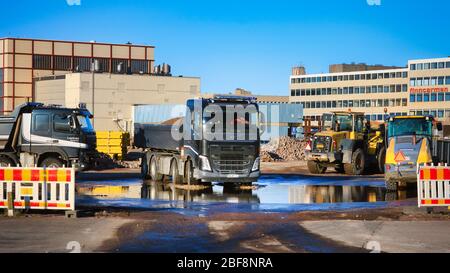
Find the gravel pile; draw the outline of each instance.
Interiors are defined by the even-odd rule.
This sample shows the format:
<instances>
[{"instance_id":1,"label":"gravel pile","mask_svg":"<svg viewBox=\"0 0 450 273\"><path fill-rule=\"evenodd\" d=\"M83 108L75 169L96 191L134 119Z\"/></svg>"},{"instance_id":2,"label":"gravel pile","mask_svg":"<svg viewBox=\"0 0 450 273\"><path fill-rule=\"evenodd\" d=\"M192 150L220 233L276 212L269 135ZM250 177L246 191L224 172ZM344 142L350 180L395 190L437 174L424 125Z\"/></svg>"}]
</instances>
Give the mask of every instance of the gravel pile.
<instances>
[{"instance_id":1,"label":"gravel pile","mask_svg":"<svg viewBox=\"0 0 450 273\"><path fill-rule=\"evenodd\" d=\"M287 161L306 160L305 149L307 143L306 141L288 137L284 135L284 137L273 139L268 143L261 146L261 154L260 154L262 162Z\"/></svg>"}]
</instances>

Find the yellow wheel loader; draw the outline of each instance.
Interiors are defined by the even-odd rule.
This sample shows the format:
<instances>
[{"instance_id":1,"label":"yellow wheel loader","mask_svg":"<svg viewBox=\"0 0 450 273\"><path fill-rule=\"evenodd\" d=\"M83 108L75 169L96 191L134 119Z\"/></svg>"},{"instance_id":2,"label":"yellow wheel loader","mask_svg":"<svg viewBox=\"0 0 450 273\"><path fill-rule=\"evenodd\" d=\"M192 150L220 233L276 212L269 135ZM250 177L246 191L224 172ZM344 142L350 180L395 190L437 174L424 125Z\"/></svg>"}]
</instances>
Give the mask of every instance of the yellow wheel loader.
<instances>
[{"instance_id":1,"label":"yellow wheel loader","mask_svg":"<svg viewBox=\"0 0 450 273\"><path fill-rule=\"evenodd\" d=\"M380 128L376 130L372 130L368 121L365 120L365 115L361 112L342 111L322 115L323 125L322 130L311 137L307 152L307 165L310 172L314 174L324 173L328 167L333 167L336 171L352 175L363 175L370 165L376 166L376 169L380 172L384 171L385 144L384 141L384 128Z\"/></svg>"}]
</instances>

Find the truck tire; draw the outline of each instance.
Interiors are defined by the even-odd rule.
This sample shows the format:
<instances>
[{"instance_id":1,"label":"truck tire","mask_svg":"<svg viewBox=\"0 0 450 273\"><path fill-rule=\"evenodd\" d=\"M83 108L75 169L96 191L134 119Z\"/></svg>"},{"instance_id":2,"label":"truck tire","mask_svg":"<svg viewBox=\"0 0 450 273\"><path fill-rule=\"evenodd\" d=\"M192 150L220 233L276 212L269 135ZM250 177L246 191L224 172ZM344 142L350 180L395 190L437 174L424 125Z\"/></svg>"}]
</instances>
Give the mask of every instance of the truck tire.
<instances>
[{"instance_id":1,"label":"truck tire","mask_svg":"<svg viewBox=\"0 0 450 273\"><path fill-rule=\"evenodd\" d=\"M193 165L191 160L188 160L185 165L184 174L184 180L186 184L191 185L198 185L200 181L194 178L193 173Z\"/></svg>"},{"instance_id":2,"label":"truck tire","mask_svg":"<svg viewBox=\"0 0 450 273\"><path fill-rule=\"evenodd\" d=\"M43 160L40 165L41 167L52 168L62 168L64 164L63 163L60 159L52 157L48 157Z\"/></svg>"},{"instance_id":3,"label":"truck tire","mask_svg":"<svg viewBox=\"0 0 450 273\"><path fill-rule=\"evenodd\" d=\"M381 174L384 174L385 170L385 166L386 148L384 147L382 147L378 153L377 157L378 169Z\"/></svg>"},{"instance_id":4,"label":"truck tire","mask_svg":"<svg viewBox=\"0 0 450 273\"><path fill-rule=\"evenodd\" d=\"M156 156L152 156L150 161L149 172L151 180L158 182L163 180L163 175L159 173L157 163Z\"/></svg>"},{"instance_id":5,"label":"truck tire","mask_svg":"<svg viewBox=\"0 0 450 273\"><path fill-rule=\"evenodd\" d=\"M11 167L15 166L15 165L12 160L7 157L3 156L1 156L0 159L0 167Z\"/></svg>"},{"instance_id":6,"label":"truck tire","mask_svg":"<svg viewBox=\"0 0 450 273\"><path fill-rule=\"evenodd\" d=\"M398 183L394 180L386 180L385 182L386 190L389 191L397 191L398 187Z\"/></svg>"},{"instance_id":7,"label":"truck tire","mask_svg":"<svg viewBox=\"0 0 450 273\"><path fill-rule=\"evenodd\" d=\"M174 159L171 164L170 170L171 182L172 183L175 185L177 184L181 184L182 182L182 180L179 174L178 165L177 161L178 160Z\"/></svg>"},{"instance_id":8,"label":"truck tire","mask_svg":"<svg viewBox=\"0 0 450 273\"><path fill-rule=\"evenodd\" d=\"M350 175L361 175L364 173L365 167L365 156L364 152L360 147L353 152L352 157L352 161L353 162L344 164L344 166L345 174Z\"/></svg>"},{"instance_id":9,"label":"truck tire","mask_svg":"<svg viewBox=\"0 0 450 273\"><path fill-rule=\"evenodd\" d=\"M141 169L141 177L144 179L148 179L150 178L149 173L149 161L146 154L144 154L143 158L142 156Z\"/></svg>"},{"instance_id":10,"label":"truck tire","mask_svg":"<svg viewBox=\"0 0 450 273\"><path fill-rule=\"evenodd\" d=\"M314 161L309 160L307 163L308 170L313 174L322 174L326 172L327 168L328 167L323 166L320 164Z\"/></svg>"}]
</instances>

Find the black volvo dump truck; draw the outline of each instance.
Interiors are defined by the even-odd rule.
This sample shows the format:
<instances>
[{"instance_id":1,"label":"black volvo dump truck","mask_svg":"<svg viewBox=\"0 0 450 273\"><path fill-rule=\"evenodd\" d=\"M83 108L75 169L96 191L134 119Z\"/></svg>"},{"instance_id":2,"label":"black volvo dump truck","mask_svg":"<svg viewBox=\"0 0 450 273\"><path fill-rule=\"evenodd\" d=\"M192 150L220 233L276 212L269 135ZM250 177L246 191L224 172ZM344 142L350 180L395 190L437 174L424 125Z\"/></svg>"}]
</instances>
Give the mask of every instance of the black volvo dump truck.
<instances>
[{"instance_id":1,"label":"black volvo dump truck","mask_svg":"<svg viewBox=\"0 0 450 273\"><path fill-rule=\"evenodd\" d=\"M142 176L156 181L160 181L166 178L170 178L171 182L177 184L185 183L191 185L203 182L224 182L248 184L257 180L260 175L260 165L259 110L255 98L236 96L217 96L211 99L191 99L186 102L186 115L169 123L155 124L148 124L134 123L134 143L136 147L143 148L145 152L143 157L141 166Z\"/></svg>"},{"instance_id":2,"label":"black volvo dump truck","mask_svg":"<svg viewBox=\"0 0 450 273\"><path fill-rule=\"evenodd\" d=\"M87 109L81 108L65 108L54 105L46 106L40 103L27 103L17 107L10 116L0 116L0 166L29 166L52 167L73 166L80 170L88 168L92 159L96 154L96 139L95 132L90 121L91 115Z\"/></svg>"}]
</instances>

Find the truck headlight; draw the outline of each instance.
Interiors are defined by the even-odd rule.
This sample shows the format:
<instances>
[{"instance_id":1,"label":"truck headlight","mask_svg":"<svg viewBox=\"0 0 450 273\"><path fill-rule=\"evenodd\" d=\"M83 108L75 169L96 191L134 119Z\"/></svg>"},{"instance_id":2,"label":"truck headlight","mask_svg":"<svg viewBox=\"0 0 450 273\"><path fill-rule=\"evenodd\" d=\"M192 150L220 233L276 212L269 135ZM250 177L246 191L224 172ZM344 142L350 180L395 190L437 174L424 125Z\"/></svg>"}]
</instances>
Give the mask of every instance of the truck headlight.
<instances>
[{"instance_id":1,"label":"truck headlight","mask_svg":"<svg viewBox=\"0 0 450 273\"><path fill-rule=\"evenodd\" d=\"M254 162L253 166L251 170L252 172L254 171L258 171L260 168L260 157L257 157Z\"/></svg>"},{"instance_id":2,"label":"truck headlight","mask_svg":"<svg viewBox=\"0 0 450 273\"><path fill-rule=\"evenodd\" d=\"M205 156L200 155L199 157L200 161L200 169L203 170L208 171L212 171L208 158Z\"/></svg>"}]
</instances>

